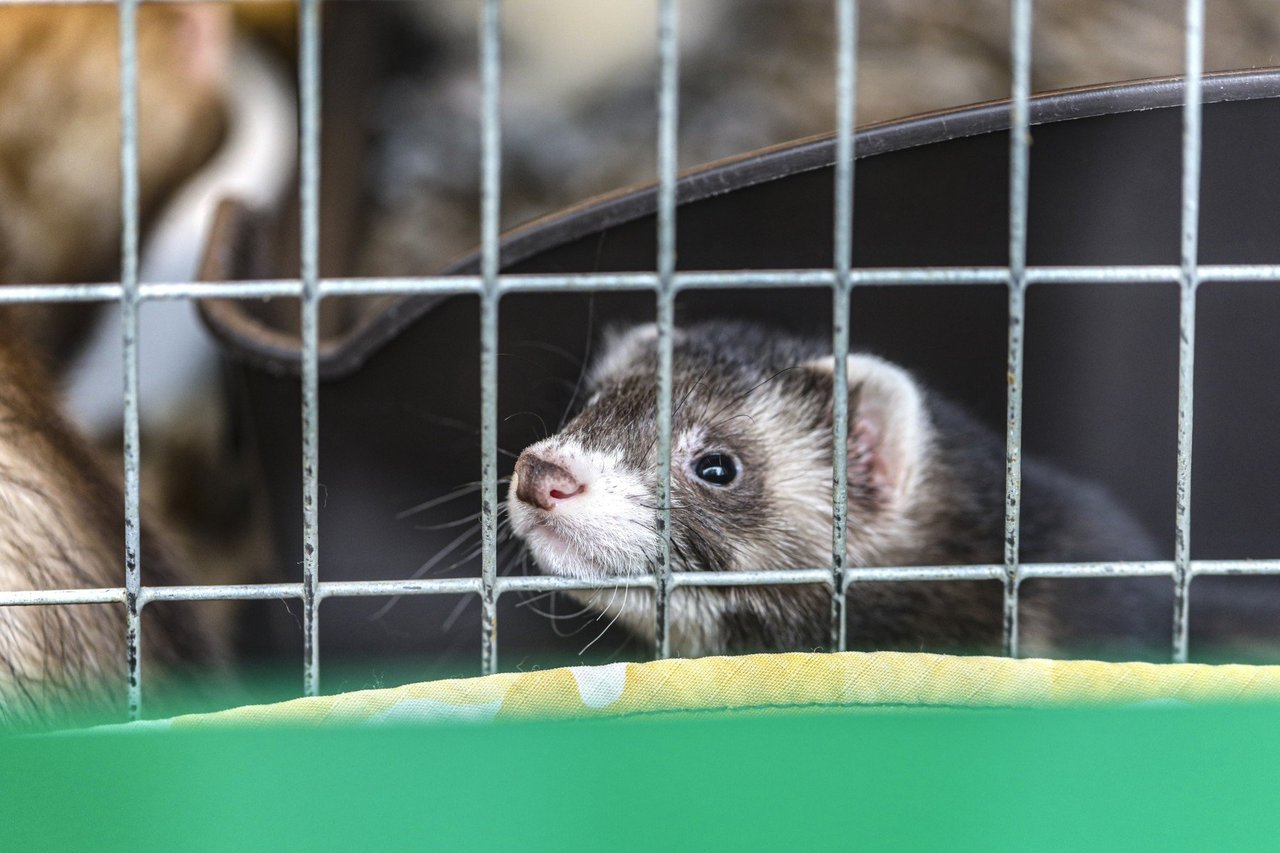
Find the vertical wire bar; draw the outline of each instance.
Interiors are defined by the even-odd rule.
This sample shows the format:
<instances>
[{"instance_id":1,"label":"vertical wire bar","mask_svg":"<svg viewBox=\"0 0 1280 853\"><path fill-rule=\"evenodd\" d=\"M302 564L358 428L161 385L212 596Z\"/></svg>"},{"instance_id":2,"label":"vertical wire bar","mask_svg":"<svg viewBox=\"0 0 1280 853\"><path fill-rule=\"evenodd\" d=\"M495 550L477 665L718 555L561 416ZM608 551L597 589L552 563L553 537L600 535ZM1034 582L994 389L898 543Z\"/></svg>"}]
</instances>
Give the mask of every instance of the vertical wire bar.
<instances>
[{"instance_id":1,"label":"vertical wire bar","mask_svg":"<svg viewBox=\"0 0 1280 853\"><path fill-rule=\"evenodd\" d=\"M670 657L670 627L668 619L668 602L671 579L671 489L672 375L676 248L676 200L678 92L677 0L662 0L659 9L658 33L659 63L658 107L658 172L659 184L657 214L658 236L657 260L659 279L657 300L658 360L657 394L658 542L657 564L658 574L655 592L655 641L657 657Z\"/></svg>"},{"instance_id":2,"label":"vertical wire bar","mask_svg":"<svg viewBox=\"0 0 1280 853\"><path fill-rule=\"evenodd\" d=\"M1018 656L1019 587L1020 583L1019 550L1021 486L1023 346L1025 312L1027 224L1029 171L1030 119L1029 114L1031 59L1032 0L1012 0L1011 16L1012 88L1010 132L1009 261L1006 481L1004 560L1003 635L1005 655L1012 657Z\"/></svg>"},{"instance_id":3,"label":"vertical wire bar","mask_svg":"<svg viewBox=\"0 0 1280 853\"><path fill-rule=\"evenodd\" d=\"M501 0L485 0L481 25L482 125L481 227L482 246L481 267L483 282L481 302L481 458L482 610L481 667L483 675L495 672L497 663L497 611L496 606L497 546L497 396L498 303L500 184L501 168L500 102L501 50Z\"/></svg>"},{"instance_id":4,"label":"vertical wire bar","mask_svg":"<svg viewBox=\"0 0 1280 853\"><path fill-rule=\"evenodd\" d=\"M836 142L834 263L835 281L833 296L833 492L831 645L834 650L843 651L847 648L846 596L844 571L847 552L847 488L848 394L847 362L850 344L850 303L851 287L854 161L854 131L856 111L856 0L837 0L837 138Z\"/></svg>"},{"instance_id":5,"label":"vertical wire bar","mask_svg":"<svg viewBox=\"0 0 1280 853\"><path fill-rule=\"evenodd\" d=\"M301 239L300 262L303 296L301 308L302 354L302 454L303 476L303 574L304 694L311 696L319 693L318 595L318 477L319 457L318 434L318 325L320 300L318 258L319 243L320 29L320 0L301 0L299 24L301 129L300 175Z\"/></svg>"},{"instance_id":6,"label":"vertical wire bar","mask_svg":"<svg viewBox=\"0 0 1280 853\"><path fill-rule=\"evenodd\" d=\"M128 714L130 719L138 719L141 713L141 628L139 602L141 587L141 546L139 480L140 439L139 434L139 374L138 351L139 309L138 112L137 89L137 0L122 0L118 8L118 31L120 55L121 182L122 239L121 265L123 348L125 527L126 648L128 680Z\"/></svg>"},{"instance_id":7,"label":"vertical wire bar","mask_svg":"<svg viewBox=\"0 0 1280 853\"><path fill-rule=\"evenodd\" d=\"M1196 295L1198 286L1198 228L1201 155L1201 111L1204 34L1204 0L1186 0L1186 74L1183 119L1183 159L1178 424L1178 449L1176 476L1175 594L1172 659L1176 662L1186 662L1188 654L1191 567L1190 552L1193 397Z\"/></svg>"}]
</instances>

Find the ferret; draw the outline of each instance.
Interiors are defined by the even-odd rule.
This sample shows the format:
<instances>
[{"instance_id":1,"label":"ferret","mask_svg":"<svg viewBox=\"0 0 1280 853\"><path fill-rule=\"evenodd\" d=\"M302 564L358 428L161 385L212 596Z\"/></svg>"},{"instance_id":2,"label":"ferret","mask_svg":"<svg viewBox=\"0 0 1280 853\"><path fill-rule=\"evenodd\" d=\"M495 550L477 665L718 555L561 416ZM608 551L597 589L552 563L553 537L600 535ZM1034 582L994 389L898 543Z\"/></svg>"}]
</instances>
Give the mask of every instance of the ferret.
<instances>
[{"instance_id":1,"label":"ferret","mask_svg":"<svg viewBox=\"0 0 1280 853\"><path fill-rule=\"evenodd\" d=\"M11 6L0 8L0 284L74 283L116 280L119 276L121 231L120 94L118 12L113 6ZM137 13L139 207L144 228L171 192L215 152L223 134L222 101L231 45L231 10L221 5L163 4L142 6ZM4 308L47 366L63 368L81 343L94 314L93 305L25 305Z\"/></svg>"},{"instance_id":2,"label":"ferret","mask_svg":"<svg viewBox=\"0 0 1280 853\"><path fill-rule=\"evenodd\" d=\"M122 587L125 580L123 497L118 479L104 468L97 453L64 421L52 396L51 381L36 358L0 317L0 591ZM0 728L58 723L67 714L122 716L126 691L126 629L124 608L119 605L0 606ZM148 678L174 669L181 663L217 668L224 654L221 645L195 608L149 605L143 619L143 661ZM144 584L174 584L183 579L158 532L143 524L141 568Z\"/></svg>"},{"instance_id":3,"label":"ferret","mask_svg":"<svg viewBox=\"0 0 1280 853\"><path fill-rule=\"evenodd\" d=\"M829 343L795 338L753 325L715 322L674 330L671 468L671 569L682 572L817 568L832 565L832 443L834 363ZM1004 544L1004 442L960 408L927 389L903 368L870 355L853 353L848 359L848 567L1002 564ZM628 579L653 575L656 556L656 328L647 324L609 337L587 377L588 402L558 433L526 448L517 459L507 498L511 526L545 574L626 585ZM1022 587L1020 640L1023 653L1042 656L1168 654L1172 605L1155 579L1030 581ZM1002 605L998 583L952 582L856 583L849 588L848 643L854 649L995 652L1002 646ZM785 585L769 587L680 588L669 599L672 653L682 656L830 647L830 591L826 586ZM1025 562L1147 560L1156 550L1142 527L1100 487L1026 458L1022 470L1020 558ZM630 595L586 591L575 595L643 636L654 632L653 596L632 590Z\"/></svg>"}]
</instances>

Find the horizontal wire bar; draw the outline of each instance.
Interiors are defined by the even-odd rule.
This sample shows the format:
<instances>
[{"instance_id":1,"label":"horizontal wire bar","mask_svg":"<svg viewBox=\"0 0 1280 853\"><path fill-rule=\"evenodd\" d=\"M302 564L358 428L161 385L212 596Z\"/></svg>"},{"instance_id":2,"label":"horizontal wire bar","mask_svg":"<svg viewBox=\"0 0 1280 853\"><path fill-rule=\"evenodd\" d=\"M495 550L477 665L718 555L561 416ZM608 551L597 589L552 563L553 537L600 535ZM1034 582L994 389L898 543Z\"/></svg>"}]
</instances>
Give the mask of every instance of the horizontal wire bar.
<instances>
[{"instance_id":1,"label":"horizontal wire bar","mask_svg":"<svg viewBox=\"0 0 1280 853\"><path fill-rule=\"evenodd\" d=\"M480 578L444 578L446 579L415 580L328 582L319 582L317 590L317 599L348 597L366 597L396 595L435 594L467 594L479 592L482 588Z\"/></svg>"},{"instance_id":2,"label":"horizontal wire bar","mask_svg":"<svg viewBox=\"0 0 1280 853\"><path fill-rule=\"evenodd\" d=\"M544 576L528 576L500 577L495 581L498 593L513 592L542 592L587 590L617 588L624 586L635 588L655 589L657 582L656 577L652 575L630 577L624 581L612 579L605 580Z\"/></svg>"},{"instance_id":3,"label":"horizontal wire bar","mask_svg":"<svg viewBox=\"0 0 1280 853\"><path fill-rule=\"evenodd\" d=\"M872 568L854 568L846 570L846 584L882 582L951 581L980 580L1002 580L1006 572L1004 564L983 565L900 567Z\"/></svg>"},{"instance_id":4,"label":"horizontal wire bar","mask_svg":"<svg viewBox=\"0 0 1280 853\"><path fill-rule=\"evenodd\" d=\"M1280 560L1244 560L1240 561L1222 560L1211 561L1192 561L1190 567L1192 576L1255 576L1280 574Z\"/></svg>"},{"instance_id":5,"label":"horizontal wire bar","mask_svg":"<svg viewBox=\"0 0 1280 853\"><path fill-rule=\"evenodd\" d=\"M76 589L9 591L0 592L0 606L78 605L85 604L120 604L125 602L126 592L124 588L100 588L98 589Z\"/></svg>"},{"instance_id":6,"label":"horizontal wire bar","mask_svg":"<svg viewBox=\"0 0 1280 853\"><path fill-rule=\"evenodd\" d=\"M155 587L144 587L140 595L140 606L155 601L169 602L184 601L241 600L297 599L302 597L302 583L274 583L269 584L199 585Z\"/></svg>"},{"instance_id":7,"label":"horizontal wire bar","mask_svg":"<svg viewBox=\"0 0 1280 853\"><path fill-rule=\"evenodd\" d=\"M299 280L287 279L269 279L265 280L181 283L143 283L140 287L140 293L143 300L154 301L214 298L235 299L302 298L303 286Z\"/></svg>"},{"instance_id":8,"label":"horizontal wire bar","mask_svg":"<svg viewBox=\"0 0 1280 853\"><path fill-rule=\"evenodd\" d=\"M1144 577L1172 577L1175 564L1171 561L1146 561L1144 562L1125 562L1078 564L1063 563L1055 564L1023 564L1020 572L1022 580L1030 578L1054 578L1058 579L1081 578Z\"/></svg>"},{"instance_id":9,"label":"horizontal wire bar","mask_svg":"<svg viewBox=\"0 0 1280 853\"><path fill-rule=\"evenodd\" d=\"M421 580L325 581L317 583L318 597L327 598L479 593L481 578L445 578ZM301 583L165 586L142 587L139 597L140 606L149 602L296 599L301 597ZM825 568L723 572L673 572L673 586L704 587L831 584L831 569ZM1049 579L1172 576L1174 561L1092 562L1088 563L1021 563L1021 579ZM984 580L1001 580L1004 564L868 568L846 569L847 583ZM500 577L494 581L498 592L540 592L607 589L628 585L634 588L654 588L653 576L636 576L624 583L614 578L587 579L537 575ZM0 591L0 606L26 606L124 603L126 590L121 588ZM1280 559L1200 560L1191 562L1192 576L1255 576L1280 575Z\"/></svg>"},{"instance_id":10,"label":"horizontal wire bar","mask_svg":"<svg viewBox=\"0 0 1280 853\"><path fill-rule=\"evenodd\" d=\"M55 284L39 285L17 284L0 286L0 304L51 302L67 302L118 301L123 297L124 289L119 283L104 283L100 284Z\"/></svg>"},{"instance_id":11,"label":"horizontal wire bar","mask_svg":"<svg viewBox=\"0 0 1280 853\"><path fill-rule=\"evenodd\" d=\"M1088 267L1084 266L1036 267L1025 267L1025 284L1101 284L1109 283L1120 284L1175 283L1179 280L1180 267L1168 265L1140 265L1136 266L1108 266Z\"/></svg>"},{"instance_id":12,"label":"horizontal wire bar","mask_svg":"<svg viewBox=\"0 0 1280 853\"><path fill-rule=\"evenodd\" d=\"M1280 273L1280 265L1254 264L1222 264L1220 265L1199 265L1191 268L1196 274L1201 282L1212 281L1217 282L1230 281L1249 282L1273 282L1279 279L1276 273Z\"/></svg>"},{"instance_id":13,"label":"horizontal wire bar","mask_svg":"<svg viewBox=\"0 0 1280 853\"><path fill-rule=\"evenodd\" d=\"M330 278L319 281L319 296L423 295L427 296L480 295L483 285L480 275L409 277ZM301 298L303 285L295 278L233 281L140 283L139 301L218 298L235 299ZM660 283L657 273L636 272L632 273L564 273L499 275L499 292L630 291L656 290ZM1172 265L1109 265L1105 266L1028 266L1026 272L1027 284L1113 284L1180 283L1183 268ZM737 288L830 287L837 282L832 270L736 270L726 271L676 272L673 279L676 290ZM1010 273L1007 267L935 267L931 268L869 268L850 270L853 286L912 286L1006 284ZM0 304L63 302L119 302L124 292L119 282L67 284L19 284L0 286ZM1199 282L1280 282L1280 264L1218 264L1197 267Z\"/></svg>"},{"instance_id":14,"label":"horizontal wire bar","mask_svg":"<svg viewBox=\"0 0 1280 853\"><path fill-rule=\"evenodd\" d=\"M446 296L455 295L479 295L483 294L484 280L483 276L458 276L351 278L322 279L319 284L320 295L325 297L340 296L397 295L411 296L418 295ZM565 279L570 276L559 275L550 277Z\"/></svg>"},{"instance_id":15,"label":"horizontal wire bar","mask_svg":"<svg viewBox=\"0 0 1280 853\"><path fill-rule=\"evenodd\" d=\"M672 572L672 588L685 587L711 587L775 585L820 584L830 586L833 581L832 569L828 568L814 569L765 570L720 572Z\"/></svg>"}]
</instances>

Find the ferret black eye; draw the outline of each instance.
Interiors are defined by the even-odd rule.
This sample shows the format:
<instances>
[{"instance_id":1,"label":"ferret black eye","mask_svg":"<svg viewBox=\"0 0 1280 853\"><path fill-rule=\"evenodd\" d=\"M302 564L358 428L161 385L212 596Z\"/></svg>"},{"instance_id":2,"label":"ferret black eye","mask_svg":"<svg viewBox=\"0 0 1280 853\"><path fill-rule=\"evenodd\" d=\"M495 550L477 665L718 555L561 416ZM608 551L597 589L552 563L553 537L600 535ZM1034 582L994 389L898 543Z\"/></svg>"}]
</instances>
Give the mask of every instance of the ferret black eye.
<instances>
[{"instance_id":1,"label":"ferret black eye","mask_svg":"<svg viewBox=\"0 0 1280 853\"><path fill-rule=\"evenodd\" d=\"M698 478L712 485L721 486L728 486L737 476L737 466L732 457L726 453L707 453L694 463L694 472Z\"/></svg>"}]
</instances>

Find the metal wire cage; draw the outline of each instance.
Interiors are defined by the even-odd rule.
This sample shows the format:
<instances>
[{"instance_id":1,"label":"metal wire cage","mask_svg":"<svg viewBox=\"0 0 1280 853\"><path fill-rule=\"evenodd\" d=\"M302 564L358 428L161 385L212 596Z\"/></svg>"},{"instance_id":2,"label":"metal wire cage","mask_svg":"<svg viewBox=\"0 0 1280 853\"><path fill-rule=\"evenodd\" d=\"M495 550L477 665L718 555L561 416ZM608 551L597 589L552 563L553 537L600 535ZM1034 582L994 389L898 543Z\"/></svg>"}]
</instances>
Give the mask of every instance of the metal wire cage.
<instances>
[{"instance_id":1,"label":"metal wire cage","mask_svg":"<svg viewBox=\"0 0 1280 853\"><path fill-rule=\"evenodd\" d=\"M1186 0L1185 11L1186 62L1182 124L1181 254L1179 265L1038 267L1027 265L1032 1L1012 0L1008 229L1008 264L1001 267L858 269L852 263L858 8L856 0L836 0L836 134L834 251L829 270L677 272L676 217L679 58L677 0L660 0L658 12L657 270L653 273L508 275L500 272L499 235L501 152L502 0L485 0L479 28L482 102L480 274L393 278L322 278L319 272L320 88L320 0L299 0L301 277L251 281L140 283L139 277L138 65L136 19L139 0L103 0L119 7L121 76L122 270L119 283L7 286L0 289L0 303L116 301L123 307L125 547L121 588L0 592L0 606L123 603L127 616L129 715L138 718L142 708L141 612L150 602L293 598L302 601L303 691L312 696L320 690L319 612L324 599L356 596L476 594L481 602L481 671L497 671L498 599L507 592L602 588L610 584L551 577L498 576L497 367L499 308L504 293L605 289L653 292L656 302L658 337L658 447L656 573L632 583L653 590L656 606L655 640L659 656L670 655L669 596L680 587L797 584L824 584L831 594L830 649L846 649L846 592L860 582L995 580L1003 584L1003 642L1006 655L1018 655L1019 585L1027 578L1169 576L1175 593L1171 657L1185 662L1188 652L1189 584L1196 574L1280 574L1280 561L1192 561L1190 557L1190 499L1196 292L1200 281L1267 281L1280 279L1280 267L1255 264L1200 266L1198 256L1204 1ZM844 452L833 453L832 565L797 570L708 573L672 571L670 534L673 328L676 296L685 289L802 286L831 289L835 383L834 448L845 447L849 428L846 357L850 349L850 293L858 285L911 286L941 284L1005 284L1008 295L1008 371L1003 564L880 568L872 572L846 566L847 469ZM144 585L140 558L138 363L139 307L148 300L278 297L301 299L303 562L300 583L177 587ZM480 301L482 562L479 578L339 582L320 579L318 398L319 366L318 311L323 299L334 296L391 294L471 295ZM1176 539L1173 561L1094 564L1021 564L1019 549L1025 296L1030 284L1162 282L1180 286L1176 511Z\"/></svg>"}]
</instances>

